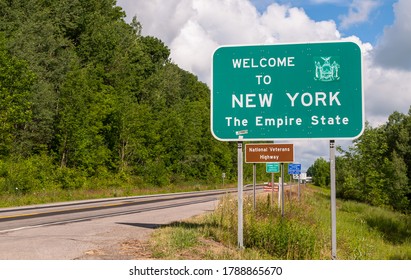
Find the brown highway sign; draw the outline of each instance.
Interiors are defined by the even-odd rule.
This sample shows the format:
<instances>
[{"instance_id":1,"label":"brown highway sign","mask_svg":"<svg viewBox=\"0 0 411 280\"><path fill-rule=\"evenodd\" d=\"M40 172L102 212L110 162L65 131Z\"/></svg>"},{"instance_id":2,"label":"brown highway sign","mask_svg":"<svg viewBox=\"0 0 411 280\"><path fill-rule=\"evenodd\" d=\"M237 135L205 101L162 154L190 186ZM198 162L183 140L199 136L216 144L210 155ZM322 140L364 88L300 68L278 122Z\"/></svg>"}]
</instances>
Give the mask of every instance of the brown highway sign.
<instances>
[{"instance_id":1,"label":"brown highway sign","mask_svg":"<svg viewBox=\"0 0 411 280\"><path fill-rule=\"evenodd\" d=\"M264 144L245 144L245 163L257 163L278 162L294 162L294 148L293 144L274 144L266 143L268 144L262 143Z\"/></svg>"}]
</instances>

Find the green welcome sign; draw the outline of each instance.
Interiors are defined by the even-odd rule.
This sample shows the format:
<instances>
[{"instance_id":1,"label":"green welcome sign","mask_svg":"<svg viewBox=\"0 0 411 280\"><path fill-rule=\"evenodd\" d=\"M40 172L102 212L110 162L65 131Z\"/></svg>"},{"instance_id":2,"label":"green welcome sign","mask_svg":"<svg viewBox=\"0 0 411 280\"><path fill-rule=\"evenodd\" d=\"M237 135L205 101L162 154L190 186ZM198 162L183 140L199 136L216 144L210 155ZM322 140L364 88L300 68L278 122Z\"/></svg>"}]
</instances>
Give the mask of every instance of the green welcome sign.
<instances>
[{"instance_id":1,"label":"green welcome sign","mask_svg":"<svg viewBox=\"0 0 411 280\"><path fill-rule=\"evenodd\" d=\"M236 141L240 138L246 141L307 138L322 138L326 139L343 138L357 138L364 129L364 108L362 85L362 64L361 51L358 45L352 42L326 42L317 43L245 46L222 46L214 52L212 60L211 128L214 137L222 141Z\"/></svg>"}]
</instances>

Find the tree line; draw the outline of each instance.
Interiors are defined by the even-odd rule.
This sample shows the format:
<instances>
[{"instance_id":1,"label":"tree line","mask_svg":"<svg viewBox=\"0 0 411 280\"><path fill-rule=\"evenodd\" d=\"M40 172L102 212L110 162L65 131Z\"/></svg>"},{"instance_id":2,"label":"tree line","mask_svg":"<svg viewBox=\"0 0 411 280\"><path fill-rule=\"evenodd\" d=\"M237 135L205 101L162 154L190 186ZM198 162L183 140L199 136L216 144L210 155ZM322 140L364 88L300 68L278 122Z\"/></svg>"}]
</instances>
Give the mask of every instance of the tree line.
<instances>
[{"instance_id":1,"label":"tree line","mask_svg":"<svg viewBox=\"0 0 411 280\"><path fill-rule=\"evenodd\" d=\"M364 133L357 139L353 141L353 145L346 150L339 148L340 156L336 156L336 182L337 196L344 199L352 199L368 203L372 205L390 207L396 210L410 213L411 207L411 106L408 114L395 112L390 115L387 122L381 126L375 127L366 124ZM329 186L329 164L324 158L318 158L307 172L312 175L315 183L320 186Z\"/></svg>"},{"instance_id":2,"label":"tree line","mask_svg":"<svg viewBox=\"0 0 411 280\"><path fill-rule=\"evenodd\" d=\"M220 179L223 171L229 177L235 175L236 151L234 145L217 141L211 136L209 122L210 92L207 86L190 73L181 69L171 61L169 48L158 38L141 35L142 25L134 18L130 25L125 22L125 14L114 0L64 0L60 1L42 0L0 0L0 192L30 192L37 188L44 188L52 184L65 188L81 188L84 178L116 175L120 177L135 176L142 182L161 186L175 182L194 180L215 181Z\"/></svg>"}]
</instances>

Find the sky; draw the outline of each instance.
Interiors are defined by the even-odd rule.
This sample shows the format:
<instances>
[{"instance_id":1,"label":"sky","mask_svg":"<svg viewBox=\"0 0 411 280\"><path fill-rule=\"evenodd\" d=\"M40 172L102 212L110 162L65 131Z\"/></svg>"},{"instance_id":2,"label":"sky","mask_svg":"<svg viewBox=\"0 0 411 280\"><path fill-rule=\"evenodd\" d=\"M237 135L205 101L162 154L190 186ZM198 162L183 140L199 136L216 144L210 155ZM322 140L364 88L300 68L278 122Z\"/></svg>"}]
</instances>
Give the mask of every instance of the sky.
<instances>
[{"instance_id":1,"label":"sky","mask_svg":"<svg viewBox=\"0 0 411 280\"><path fill-rule=\"evenodd\" d=\"M309 42L342 41L353 41L361 47L363 58L363 84L365 115L365 120L374 127L384 124L394 111L407 114L411 104L411 20L411 0L231 0L118 0L117 5L121 6L126 13L128 23L135 15L142 25L142 34L159 38L170 48L172 61L181 67L197 76L199 80L211 86L211 58L216 48L223 45L248 45ZM301 139L291 141L294 145L295 161L302 164L302 169L306 170L319 156L329 160L329 140ZM352 144L352 140L336 140L336 144L346 148Z\"/></svg>"}]
</instances>

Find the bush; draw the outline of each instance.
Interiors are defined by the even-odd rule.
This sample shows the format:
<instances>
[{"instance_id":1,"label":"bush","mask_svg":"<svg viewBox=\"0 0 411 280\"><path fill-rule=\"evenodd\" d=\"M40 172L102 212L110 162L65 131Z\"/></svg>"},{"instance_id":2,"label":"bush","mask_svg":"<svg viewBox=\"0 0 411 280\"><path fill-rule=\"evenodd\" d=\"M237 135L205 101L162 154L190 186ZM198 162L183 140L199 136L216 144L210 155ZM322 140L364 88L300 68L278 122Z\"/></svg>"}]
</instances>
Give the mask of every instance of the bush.
<instances>
[{"instance_id":1,"label":"bush","mask_svg":"<svg viewBox=\"0 0 411 280\"><path fill-rule=\"evenodd\" d=\"M257 200L257 208L253 211L253 204L251 198L244 199L244 244L245 248L255 249L264 254L276 259L315 259L320 257L319 247L317 243L322 241L318 240L318 235L317 228L302 222L302 218L297 215L290 217L282 218L277 208L277 204L271 204L270 195ZM237 229L237 201L228 196L222 199L219 206L215 212L209 216L207 232L207 236L226 244L234 245L236 243ZM292 212L298 212L295 208Z\"/></svg>"},{"instance_id":2,"label":"bush","mask_svg":"<svg viewBox=\"0 0 411 280\"><path fill-rule=\"evenodd\" d=\"M259 249L276 258L283 259L313 259L316 253L315 249L316 243L316 233L312 229L291 220L283 220L281 219L273 222L252 220L252 222L246 226L247 232L245 242L245 246Z\"/></svg>"},{"instance_id":3,"label":"bush","mask_svg":"<svg viewBox=\"0 0 411 280\"><path fill-rule=\"evenodd\" d=\"M45 155L36 155L26 159L11 159L4 161L0 161L0 190L7 193L13 194L27 194L36 191L46 189L54 185L54 167L50 158Z\"/></svg>"},{"instance_id":4,"label":"bush","mask_svg":"<svg viewBox=\"0 0 411 280\"><path fill-rule=\"evenodd\" d=\"M65 167L58 169L57 181L62 189L64 190L68 190L79 189L83 187L85 183L86 179L81 172L81 171Z\"/></svg>"}]
</instances>

